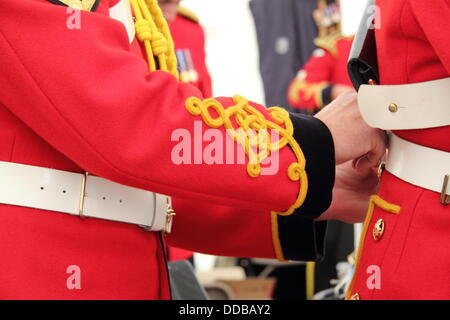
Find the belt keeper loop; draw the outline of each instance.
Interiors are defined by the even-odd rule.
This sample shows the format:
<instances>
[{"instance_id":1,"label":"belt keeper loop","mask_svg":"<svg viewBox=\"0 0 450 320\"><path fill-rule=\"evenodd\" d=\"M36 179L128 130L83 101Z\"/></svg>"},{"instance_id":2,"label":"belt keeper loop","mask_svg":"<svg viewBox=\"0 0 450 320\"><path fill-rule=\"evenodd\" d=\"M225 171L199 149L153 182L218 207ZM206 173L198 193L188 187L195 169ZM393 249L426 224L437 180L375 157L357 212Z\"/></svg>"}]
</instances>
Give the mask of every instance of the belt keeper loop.
<instances>
[{"instance_id":1,"label":"belt keeper loop","mask_svg":"<svg viewBox=\"0 0 450 320\"><path fill-rule=\"evenodd\" d=\"M83 176L82 181L80 193L79 205L78 210L78 214L79 218L84 219L85 217L83 214L84 205L86 193L85 192L86 188L86 184L88 173L87 171Z\"/></svg>"},{"instance_id":2,"label":"belt keeper loop","mask_svg":"<svg viewBox=\"0 0 450 320\"><path fill-rule=\"evenodd\" d=\"M445 206L448 206L450 203L450 195L447 194L447 190L450 178L450 174L449 176L448 174L444 176L444 180L442 190L440 199L440 203Z\"/></svg>"},{"instance_id":3,"label":"belt keeper loop","mask_svg":"<svg viewBox=\"0 0 450 320\"><path fill-rule=\"evenodd\" d=\"M377 173L378 178L380 179L382 175L385 170L386 166L386 163L387 162L383 161L379 164L378 168Z\"/></svg>"}]
</instances>

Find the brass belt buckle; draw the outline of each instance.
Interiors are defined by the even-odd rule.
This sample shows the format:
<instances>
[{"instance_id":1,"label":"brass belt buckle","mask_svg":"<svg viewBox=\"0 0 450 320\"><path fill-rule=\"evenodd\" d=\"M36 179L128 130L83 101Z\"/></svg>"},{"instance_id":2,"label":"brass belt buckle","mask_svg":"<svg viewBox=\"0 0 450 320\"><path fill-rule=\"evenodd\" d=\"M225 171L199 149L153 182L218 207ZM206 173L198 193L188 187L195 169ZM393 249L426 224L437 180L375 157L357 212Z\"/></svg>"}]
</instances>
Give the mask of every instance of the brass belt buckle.
<instances>
[{"instance_id":1,"label":"brass belt buckle","mask_svg":"<svg viewBox=\"0 0 450 320\"><path fill-rule=\"evenodd\" d=\"M176 214L172 207L171 200L168 196L167 198L167 204L166 219L166 223L164 232L166 235L171 233L171 227L173 219L173 218Z\"/></svg>"},{"instance_id":2,"label":"brass belt buckle","mask_svg":"<svg viewBox=\"0 0 450 320\"><path fill-rule=\"evenodd\" d=\"M450 175L446 174L448 175L445 175L443 185L440 199L440 203L445 206L449 205L450 203L450 195L447 194L447 190L450 178Z\"/></svg>"}]
</instances>

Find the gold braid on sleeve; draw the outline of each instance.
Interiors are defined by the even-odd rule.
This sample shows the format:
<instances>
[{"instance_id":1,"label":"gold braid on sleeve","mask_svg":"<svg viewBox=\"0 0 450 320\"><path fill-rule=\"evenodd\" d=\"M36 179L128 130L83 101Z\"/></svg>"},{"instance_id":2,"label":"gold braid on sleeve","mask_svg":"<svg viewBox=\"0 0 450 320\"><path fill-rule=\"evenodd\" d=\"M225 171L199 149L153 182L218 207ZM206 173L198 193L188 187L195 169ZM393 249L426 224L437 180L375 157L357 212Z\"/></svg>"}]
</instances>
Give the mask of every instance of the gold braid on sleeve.
<instances>
[{"instance_id":1,"label":"gold braid on sleeve","mask_svg":"<svg viewBox=\"0 0 450 320\"><path fill-rule=\"evenodd\" d=\"M241 96L236 95L232 98L235 105L225 108L217 99L210 99L202 100L196 97L192 97L186 100L185 106L189 113L194 116L200 116L207 126L214 128L224 127L228 135L237 143L242 146L249 160L247 167L247 173L250 177L255 178L261 174L261 162L270 156L271 152L277 151L289 144L295 154L297 161L293 163L288 167L287 174L290 180L295 181L299 181L299 189L298 196L295 202L290 208L283 212L272 212L284 216L291 215L298 208L302 205L306 198L308 187L308 179L305 169L306 161L303 153L299 145L292 135L294 131L292 122L287 111L278 107L273 107L268 109L271 120L269 120L260 112L249 104L248 100ZM269 130L277 132L279 139L272 142L269 134ZM213 116L210 112L211 109L219 116Z\"/></svg>"}]
</instances>

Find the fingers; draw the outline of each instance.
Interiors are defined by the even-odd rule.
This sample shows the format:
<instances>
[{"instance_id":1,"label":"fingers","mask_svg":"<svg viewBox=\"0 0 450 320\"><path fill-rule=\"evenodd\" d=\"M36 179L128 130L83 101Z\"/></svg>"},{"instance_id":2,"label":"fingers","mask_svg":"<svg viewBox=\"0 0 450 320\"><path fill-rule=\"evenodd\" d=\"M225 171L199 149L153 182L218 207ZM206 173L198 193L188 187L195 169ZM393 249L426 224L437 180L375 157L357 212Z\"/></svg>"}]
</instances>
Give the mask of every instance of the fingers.
<instances>
[{"instance_id":1,"label":"fingers","mask_svg":"<svg viewBox=\"0 0 450 320\"><path fill-rule=\"evenodd\" d=\"M341 95L316 116L326 124L332 133L335 145L336 161L337 166L335 187L333 191L333 200L330 208L319 219L336 219L352 223L364 220L370 195L376 192L378 181L374 168L378 166L386 152L387 137L383 131L369 127L364 121L360 113L355 93L349 92Z\"/></svg>"},{"instance_id":2,"label":"fingers","mask_svg":"<svg viewBox=\"0 0 450 320\"><path fill-rule=\"evenodd\" d=\"M374 129L375 134L373 136L373 145L371 150L366 154L364 156L354 160L353 165L356 170L362 171L377 167L383 158L386 152L387 136L384 131L378 130L379 129Z\"/></svg>"},{"instance_id":3,"label":"fingers","mask_svg":"<svg viewBox=\"0 0 450 320\"><path fill-rule=\"evenodd\" d=\"M332 219L339 220L349 223L363 222L367 211L368 203L370 196L376 192L378 185L378 178L374 169L367 166L359 168L362 170L355 170L354 165L350 162L337 166L336 171L336 182L333 191L333 200L329 209L316 220L328 220Z\"/></svg>"},{"instance_id":4,"label":"fingers","mask_svg":"<svg viewBox=\"0 0 450 320\"><path fill-rule=\"evenodd\" d=\"M357 94L354 92L346 92L340 96L315 116L327 125L333 137L335 145L336 164L340 164L354 159L353 164L355 168L363 170L377 165L385 152L385 147L386 143L384 134L380 130L369 127L364 121L359 111L357 100Z\"/></svg>"}]
</instances>

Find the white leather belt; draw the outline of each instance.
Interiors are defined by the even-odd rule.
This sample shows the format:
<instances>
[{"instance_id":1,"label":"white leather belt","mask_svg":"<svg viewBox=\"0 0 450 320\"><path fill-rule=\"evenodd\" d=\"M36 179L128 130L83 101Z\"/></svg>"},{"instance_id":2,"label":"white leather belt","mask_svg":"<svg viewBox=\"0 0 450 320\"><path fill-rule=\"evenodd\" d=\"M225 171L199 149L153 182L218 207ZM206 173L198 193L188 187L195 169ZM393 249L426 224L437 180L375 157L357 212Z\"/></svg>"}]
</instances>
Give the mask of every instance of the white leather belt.
<instances>
[{"instance_id":1,"label":"white leather belt","mask_svg":"<svg viewBox=\"0 0 450 320\"><path fill-rule=\"evenodd\" d=\"M362 85L358 92L358 102L361 113L364 119L370 126L386 130L394 130L415 129L432 128L450 125L450 78L414 84L398 85Z\"/></svg>"},{"instance_id":2,"label":"white leather belt","mask_svg":"<svg viewBox=\"0 0 450 320\"><path fill-rule=\"evenodd\" d=\"M121 185L99 177L46 168L0 161L0 203L11 205L27 207L59 212L86 217L96 218L139 225L147 230L170 232L174 213L171 209L169 197L143 190Z\"/></svg>"},{"instance_id":3,"label":"white leather belt","mask_svg":"<svg viewBox=\"0 0 450 320\"><path fill-rule=\"evenodd\" d=\"M449 175L450 177L450 153L426 147L413 143L407 141L391 133L389 133L389 149L385 169L397 177L413 185L436 192L441 193L441 202L448 202L448 198L450 194Z\"/></svg>"}]
</instances>

